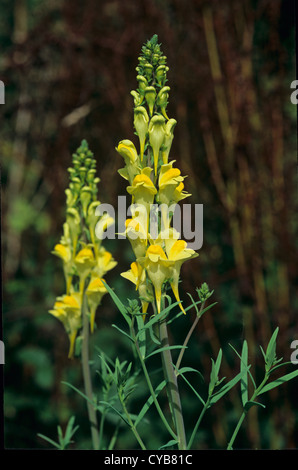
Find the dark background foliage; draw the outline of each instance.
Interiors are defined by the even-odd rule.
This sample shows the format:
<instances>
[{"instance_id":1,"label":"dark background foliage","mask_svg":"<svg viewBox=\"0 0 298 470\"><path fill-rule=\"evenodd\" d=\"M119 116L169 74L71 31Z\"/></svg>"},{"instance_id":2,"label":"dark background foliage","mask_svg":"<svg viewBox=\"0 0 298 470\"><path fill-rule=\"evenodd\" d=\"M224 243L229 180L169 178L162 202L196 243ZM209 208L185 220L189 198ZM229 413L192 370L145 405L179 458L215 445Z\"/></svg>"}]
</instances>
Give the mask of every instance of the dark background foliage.
<instances>
[{"instance_id":1,"label":"dark background foliage","mask_svg":"<svg viewBox=\"0 0 298 470\"><path fill-rule=\"evenodd\" d=\"M1 38L0 78L5 82L6 104L1 106L1 135L2 229L3 334L6 356L4 371L4 427L6 448L43 448L48 446L36 436L38 432L54 437L58 423L64 426L70 416L75 413L79 425L78 440L81 447L90 445L85 402L60 382L67 380L80 387L81 375L77 362L67 360L67 339L61 325L47 313L64 286L60 264L50 253L61 234L64 217L67 170L73 153L84 137L96 156L100 179L99 200L116 205L118 194L125 194L125 184L117 172L123 163L114 148L124 137L134 140L131 90L136 88L135 68L142 43L156 33L168 59L170 95L168 114L178 121L171 153L182 173L187 175L186 188L192 195L191 202L204 204L204 242L198 258L185 264L182 271L181 296L188 305L187 292L196 295L195 288L205 280L214 291L215 307L203 317L192 340L190 351L185 353L185 363L199 368L207 377L210 371L210 355L215 358L221 346L224 354L222 376L231 377L238 372L239 363L228 343L239 350L244 339L248 341L253 372L259 381L262 373L262 359L258 344L265 346L274 329L279 326L278 355L290 361L291 342L297 338L297 195L296 108L290 101L290 84L295 78L295 31L293 2L284 0L250 0L222 2L218 0L74 1L3 0L1 8ZM266 409L252 408L236 443L239 448L297 448L297 381L269 392L263 399ZM225 448L240 411L239 394L236 390L217 404L204 421L195 448ZM128 347L109 325L120 318L110 298L106 296L97 318L98 327L94 339L95 344L113 356L128 357ZM115 240L108 243L119 263L107 279L122 300L134 295L132 287L118 275L127 268L132 257L129 242ZM198 403L183 387L182 396L188 426L193 426ZM182 342L192 319L192 315L171 332L173 341ZM119 448L129 448L136 444L124 429L120 435ZM159 439L145 431L153 449Z\"/></svg>"}]
</instances>

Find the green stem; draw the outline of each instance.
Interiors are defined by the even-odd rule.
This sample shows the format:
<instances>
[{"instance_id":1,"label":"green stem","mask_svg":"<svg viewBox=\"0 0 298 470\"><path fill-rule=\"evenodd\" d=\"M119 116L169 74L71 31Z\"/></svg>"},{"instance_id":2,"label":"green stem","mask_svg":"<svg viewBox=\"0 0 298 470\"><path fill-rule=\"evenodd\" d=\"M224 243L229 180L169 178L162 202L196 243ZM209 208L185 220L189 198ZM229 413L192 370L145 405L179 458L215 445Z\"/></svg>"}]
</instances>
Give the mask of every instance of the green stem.
<instances>
[{"instance_id":1,"label":"green stem","mask_svg":"<svg viewBox=\"0 0 298 470\"><path fill-rule=\"evenodd\" d=\"M125 414L130 427L132 431L142 450L146 450L146 448L134 424L126 407L125 402L121 396L121 394L119 394L119 399L121 403L123 410Z\"/></svg>"},{"instance_id":2,"label":"green stem","mask_svg":"<svg viewBox=\"0 0 298 470\"><path fill-rule=\"evenodd\" d=\"M245 408L247 409L244 409L242 414L236 426L232 436L228 444L227 449L228 450L232 450L233 448L233 444L235 440L243 422L248 412L249 408ZM249 401L254 401L255 399L258 395L261 389L263 388L269 377L269 373L266 373L264 378L262 382L258 388L255 391Z\"/></svg>"},{"instance_id":3,"label":"green stem","mask_svg":"<svg viewBox=\"0 0 298 470\"><path fill-rule=\"evenodd\" d=\"M186 440L184 424L181 403L177 380L172 361L172 357L170 349L162 350L162 359L164 374L167 383L168 389L168 393L170 401L170 408L173 416L173 420L175 424L178 440L178 446L179 450L185 450L187 446L186 445ZM164 348L168 348L169 344L167 328L166 321L162 320L159 325L159 327L161 346Z\"/></svg>"},{"instance_id":4,"label":"green stem","mask_svg":"<svg viewBox=\"0 0 298 470\"><path fill-rule=\"evenodd\" d=\"M97 417L96 412L92 404L93 398L92 384L89 363L89 323L87 314L86 295L83 296L82 311L83 320L82 341L82 369L84 381L85 393L88 398L87 402L87 406L91 432L92 441L94 450L99 450L99 441L98 428Z\"/></svg>"},{"instance_id":5,"label":"green stem","mask_svg":"<svg viewBox=\"0 0 298 470\"><path fill-rule=\"evenodd\" d=\"M208 408L209 404L209 399L208 399L203 408L198 419L194 428L192 434L188 443L187 448L188 450L191 449L194 439L200 424L204 415Z\"/></svg>"},{"instance_id":6,"label":"green stem","mask_svg":"<svg viewBox=\"0 0 298 470\"><path fill-rule=\"evenodd\" d=\"M185 350L189 340L200 318L200 315L204 307L205 303L206 302L202 302L201 306L196 318L191 327L187 335L183 344L183 347L180 352L177 360L175 368L176 370L176 375L180 374L179 373L179 369Z\"/></svg>"},{"instance_id":7,"label":"green stem","mask_svg":"<svg viewBox=\"0 0 298 470\"><path fill-rule=\"evenodd\" d=\"M176 441L177 437L177 436L172 429L168 423L161 409L155 394L147 368L144 360L141 353L135 334L133 327L133 325L131 325L131 335L134 341L135 347L142 367L147 384L154 403L158 413L163 423L170 434Z\"/></svg>"}]
</instances>

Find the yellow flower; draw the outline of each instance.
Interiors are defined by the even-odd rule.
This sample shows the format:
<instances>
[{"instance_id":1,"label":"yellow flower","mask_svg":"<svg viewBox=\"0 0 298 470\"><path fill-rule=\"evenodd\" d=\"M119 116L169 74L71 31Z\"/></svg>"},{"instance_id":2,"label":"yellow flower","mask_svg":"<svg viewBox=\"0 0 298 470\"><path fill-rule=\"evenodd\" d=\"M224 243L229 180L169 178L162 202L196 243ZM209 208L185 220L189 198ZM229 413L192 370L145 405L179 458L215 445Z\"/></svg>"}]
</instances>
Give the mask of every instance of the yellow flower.
<instances>
[{"instance_id":1,"label":"yellow flower","mask_svg":"<svg viewBox=\"0 0 298 470\"><path fill-rule=\"evenodd\" d=\"M154 287L157 309L158 313L160 313L161 307L161 301L162 287L164 283L170 276L170 271L169 269L172 263L168 260L166 255L164 251L160 245L150 245L146 252L146 256L138 260L141 266L145 267L147 273Z\"/></svg>"},{"instance_id":2,"label":"yellow flower","mask_svg":"<svg viewBox=\"0 0 298 470\"><path fill-rule=\"evenodd\" d=\"M71 249L69 245L62 243L60 243L55 245L54 249L51 253L55 255L62 259L63 263L63 269L65 278L66 286L66 293L68 294L70 290L70 287L72 279L72 256ZM68 224L63 224L66 225Z\"/></svg>"},{"instance_id":3,"label":"yellow flower","mask_svg":"<svg viewBox=\"0 0 298 470\"><path fill-rule=\"evenodd\" d=\"M117 263L114 259L111 253L107 251L104 247L101 247L98 252L96 263L93 269L93 273L94 273L100 278L102 278L106 273L114 268L117 264Z\"/></svg>"},{"instance_id":4,"label":"yellow flower","mask_svg":"<svg viewBox=\"0 0 298 470\"><path fill-rule=\"evenodd\" d=\"M127 187L127 192L132 195L132 202L138 204L142 204L146 206L146 208L153 203L155 194L158 192L154 185L150 177L152 170L150 167L145 167L147 168L142 169L141 174L136 175L133 181L132 185Z\"/></svg>"},{"instance_id":5,"label":"yellow flower","mask_svg":"<svg viewBox=\"0 0 298 470\"><path fill-rule=\"evenodd\" d=\"M61 321L63 324L69 337L70 344L68 357L71 358L73 357L75 341L78 331L81 327L81 305L80 294L75 292L70 295L65 295L58 298L54 305L54 308L48 312Z\"/></svg>"},{"instance_id":6,"label":"yellow flower","mask_svg":"<svg viewBox=\"0 0 298 470\"><path fill-rule=\"evenodd\" d=\"M177 301L180 302L180 307L184 314L186 313L182 305L180 300L178 286L181 268L182 264L187 260L197 257L198 255L194 250L187 248L187 243L183 240L178 240L173 238L169 238L165 240L166 252L169 260L172 262L170 269L171 287L174 295Z\"/></svg>"},{"instance_id":7,"label":"yellow flower","mask_svg":"<svg viewBox=\"0 0 298 470\"><path fill-rule=\"evenodd\" d=\"M91 280L87 288L86 293L88 299L88 303L90 310L90 328L92 334L94 330L94 325L96 310L99 305L100 305L102 298L107 292L107 291L103 283L104 279L101 279L96 277L92 279Z\"/></svg>"},{"instance_id":8,"label":"yellow flower","mask_svg":"<svg viewBox=\"0 0 298 470\"><path fill-rule=\"evenodd\" d=\"M143 219L139 221L137 217L133 219L127 219L125 223L126 227L125 234L128 238L130 242L136 258L142 257L146 254L147 240L147 233L146 229L143 224L144 224Z\"/></svg>"},{"instance_id":9,"label":"yellow flower","mask_svg":"<svg viewBox=\"0 0 298 470\"><path fill-rule=\"evenodd\" d=\"M137 262L133 262L129 270L125 272L121 273L121 276L136 285L136 290L138 290L142 306L142 313L146 315L149 304L152 300L152 295L148 291L150 286L147 286L145 269Z\"/></svg>"},{"instance_id":10,"label":"yellow flower","mask_svg":"<svg viewBox=\"0 0 298 470\"><path fill-rule=\"evenodd\" d=\"M80 278L80 290L81 294L83 293L83 289L85 280L86 278L90 273L95 264L95 260L93 252L90 247L87 246L85 247L79 251L74 260L77 271Z\"/></svg>"},{"instance_id":11,"label":"yellow flower","mask_svg":"<svg viewBox=\"0 0 298 470\"><path fill-rule=\"evenodd\" d=\"M62 259L64 263L68 263L71 259L71 251L69 246L58 243L60 244L56 244L52 253Z\"/></svg>"},{"instance_id":12,"label":"yellow flower","mask_svg":"<svg viewBox=\"0 0 298 470\"><path fill-rule=\"evenodd\" d=\"M149 139L151 147L152 147L154 163L154 172L157 176L157 168L160 150L162 145L164 141L166 129L165 128L165 118L161 115L154 115L150 120L148 132L149 132Z\"/></svg>"}]
</instances>

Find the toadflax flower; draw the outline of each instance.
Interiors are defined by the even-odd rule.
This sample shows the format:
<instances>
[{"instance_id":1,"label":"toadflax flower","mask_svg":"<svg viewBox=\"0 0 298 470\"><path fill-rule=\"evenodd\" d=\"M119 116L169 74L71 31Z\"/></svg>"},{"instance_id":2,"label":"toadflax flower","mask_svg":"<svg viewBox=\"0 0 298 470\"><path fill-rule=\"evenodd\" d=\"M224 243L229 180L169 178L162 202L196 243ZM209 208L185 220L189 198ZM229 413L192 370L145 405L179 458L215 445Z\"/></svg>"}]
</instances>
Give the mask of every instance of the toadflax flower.
<instances>
[{"instance_id":1,"label":"toadflax flower","mask_svg":"<svg viewBox=\"0 0 298 470\"><path fill-rule=\"evenodd\" d=\"M96 311L97 308L100 304L103 297L107 292L107 290L103 283L104 279L96 278L91 279L91 280L86 290L86 293L90 310L90 329L92 334L94 331L94 323Z\"/></svg>"},{"instance_id":2,"label":"toadflax flower","mask_svg":"<svg viewBox=\"0 0 298 470\"><path fill-rule=\"evenodd\" d=\"M161 51L156 34L151 40L146 42L142 49L137 68L137 90L133 90L131 94L134 98L134 127L140 143L140 150L139 155L134 143L129 140L120 141L116 150L124 158L125 167L118 171L128 182L127 191L132 196L131 218L127 219L125 233L131 244L136 260L131 264L130 269L120 275L135 284L141 300L146 301L146 312L149 304L155 300L157 311L161 312L162 298L167 288L171 288L174 296L181 306L181 310L185 313L180 301L178 285L182 264L198 255L194 251L189 249L178 233L171 226L175 205L191 195L184 188L185 177L181 175L180 169L174 166L175 160L169 162L169 156L174 137L174 130L177 124L176 120L168 116L167 108L169 97L170 88L167 83L167 73L169 69L166 64L166 58ZM151 289L151 295L147 295L150 290L149 285ZM141 287L145 292L140 293Z\"/></svg>"},{"instance_id":3,"label":"toadflax flower","mask_svg":"<svg viewBox=\"0 0 298 470\"><path fill-rule=\"evenodd\" d=\"M74 345L78 330L81 328L82 321L81 314L81 297L79 293L74 292L70 295L65 295L57 298L53 309L48 312L61 321L63 324L69 337L70 344L68 357L72 359L74 352Z\"/></svg>"},{"instance_id":4,"label":"toadflax flower","mask_svg":"<svg viewBox=\"0 0 298 470\"><path fill-rule=\"evenodd\" d=\"M102 234L115 220L106 214L98 215L96 210L100 203L97 198L97 184L100 180L96 176L96 162L91 151L89 150L87 142L83 140L80 146L73 155L73 166L68 169L70 180L69 186L66 190L66 220L63 226L63 235L52 251L54 255L62 260L66 284L66 294L58 297L53 309L48 311L62 322L70 339L70 350L69 357L73 356L75 346L74 345L78 332L84 325L83 318L89 318L91 332L95 331L94 326L96 310L105 291L101 278L117 264L112 255L102 245ZM125 158L132 162L139 157L133 154L133 147L129 155L129 145L127 141ZM76 291L79 284L79 292ZM137 173L141 170L137 169Z\"/></svg>"}]
</instances>

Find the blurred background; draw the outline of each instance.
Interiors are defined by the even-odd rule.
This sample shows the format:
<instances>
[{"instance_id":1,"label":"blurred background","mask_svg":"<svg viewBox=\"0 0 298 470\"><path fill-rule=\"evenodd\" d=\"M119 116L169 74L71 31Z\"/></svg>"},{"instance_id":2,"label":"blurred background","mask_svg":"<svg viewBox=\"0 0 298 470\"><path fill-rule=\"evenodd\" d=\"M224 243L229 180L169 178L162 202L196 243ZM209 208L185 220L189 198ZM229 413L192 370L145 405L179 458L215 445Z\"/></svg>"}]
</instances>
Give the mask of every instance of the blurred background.
<instances>
[{"instance_id":1,"label":"blurred background","mask_svg":"<svg viewBox=\"0 0 298 470\"><path fill-rule=\"evenodd\" d=\"M1 45L0 78L5 84L5 105L1 105L2 263L2 320L6 363L4 367L4 427L6 448L47 448L48 444L36 436L39 432L55 438L57 423L63 426L73 414L79 427L75 448L88 448L90 442L85 402L61 382L65 379L80 388L82 383L79 362L67 360L68 343L62 325L48 314L57 296L63 293L64 283L60 262L50 252L60 238L65 217L65 189L68 185L67 169L73 153L85 138L97 160L100 201L116 205L118 195L125 194L125 181L116 173L123 163L114 148L125 137L135 141L133 130L133 103L130 91L136 88L137 57L144 42L156 33L168 59L170 95L168 115L178 121L171 153L183 175L189 175L184 186L193 195L187 202L204 204L204 242L197 259L184 264L182 271L181 296L186 307L190 302L187 292L196 297L196 287L205 282L214 290L213 299L218 304L203 316L191 341L190 351L185 353L185 364L198 368L208 379L211 357L215 358L221 346L224 357L221 375L232 378L239 370L239 361L229 344L239 351L245 338L248 342L252 371L258 382L262 380L263 362L259 346L265 347L274 329L279 325L278 356L289 362L292 351L291 342L298 339L297 191L296 108L290 101L290 83L296 79L294 2L285 0L231 0L224 2L217 0L108 0L76 2L68 0L2 0L0 26ZM235 447L274 449L295 448L298 444L298 380L263 395L264 409L251 408ZM236 389L212 408L204 420L195 443L197 449L224 449L241 412L240 390ZM129 357L129 347L110 326L120 317L111 299L106 295L98 316L94 344L113 356ZM126 240L105 243L119 263L106 279L122 300L135 295L130 283L119 277L132 260L130 245ZM200 406L197 399L180 384L187 428L192 427ZM171 331L171 340L181 344L193 318L192 314ZM118 449L134 448L134 439L124 428L119 434ZM144 425L145 438L152 449L159 441L158 431L154 437ZM141 388L134 404L139 409L147 392Z\"/></svg>"}]
</instances>

